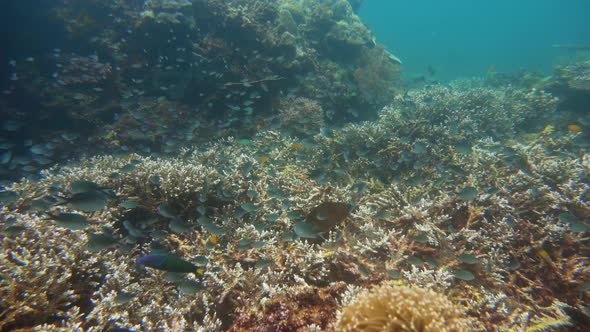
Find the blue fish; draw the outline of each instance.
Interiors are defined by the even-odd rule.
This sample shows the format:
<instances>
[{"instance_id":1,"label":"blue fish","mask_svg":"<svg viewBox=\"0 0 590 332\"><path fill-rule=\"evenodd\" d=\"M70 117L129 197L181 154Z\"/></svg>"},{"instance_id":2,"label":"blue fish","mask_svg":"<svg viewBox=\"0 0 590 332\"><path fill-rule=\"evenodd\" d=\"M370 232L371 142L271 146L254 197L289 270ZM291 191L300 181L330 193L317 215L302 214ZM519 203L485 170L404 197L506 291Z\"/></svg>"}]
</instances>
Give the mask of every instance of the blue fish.
<instances>
[{"instance_id":1,"label":"blue fish","mask_svg":"<svg viewBox=\"0 0 590 332\"><path fill-rule=\"evenodd\" d=\"M184 273L189 273L202 274L203 270L197 266L181 258L171 254L165 253L154 253L138 258L137 261L140 264L149 267L169 272Z\"/></svg>"}]
</instances>

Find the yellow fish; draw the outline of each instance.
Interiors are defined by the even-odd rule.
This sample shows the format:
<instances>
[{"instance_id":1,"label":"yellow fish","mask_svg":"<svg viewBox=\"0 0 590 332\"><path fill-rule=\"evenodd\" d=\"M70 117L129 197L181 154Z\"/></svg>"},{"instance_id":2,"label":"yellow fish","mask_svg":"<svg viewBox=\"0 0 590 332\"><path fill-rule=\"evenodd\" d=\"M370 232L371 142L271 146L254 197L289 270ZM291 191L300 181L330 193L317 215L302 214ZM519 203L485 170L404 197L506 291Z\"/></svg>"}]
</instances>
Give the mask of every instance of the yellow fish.
<instances>
[{"instance_id":1,"label":"yellow fish","mask_svg":"<svg viewBox=\"0 0 590 332\"><path fill-rule=\"evenodd\" d=\"M578 125L575 124L571 124L567 126L568 130L573 131L573 132L578 133L582 131L582 128Z\"/></svg>"}]
</instances>

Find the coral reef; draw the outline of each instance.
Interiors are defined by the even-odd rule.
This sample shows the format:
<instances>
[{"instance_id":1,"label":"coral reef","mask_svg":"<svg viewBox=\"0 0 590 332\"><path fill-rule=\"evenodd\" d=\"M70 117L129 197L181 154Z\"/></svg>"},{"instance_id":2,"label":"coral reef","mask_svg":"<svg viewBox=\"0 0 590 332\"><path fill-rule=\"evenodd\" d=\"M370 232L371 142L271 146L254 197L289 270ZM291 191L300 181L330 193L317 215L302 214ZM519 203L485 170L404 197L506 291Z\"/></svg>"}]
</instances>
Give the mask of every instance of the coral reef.
<instances>
[{"instance_id":1,"label":"coral reef","mask_svg":"<svg viewBox=\"0 0 590 332\"><path fill-rule=\"evenodd\" d=\"M556 68L554 75L541 82L541 87L546 90L559 97L562 105L563 109L575 111L580 114L585 114L587 109L586 105L590 102L590 61L580 61L570 65Z\"/></svg>"},{"instance_id":2,"label":"coral reef","mask_svg":"<svg viewBox=\"0 0 590 332\"><path fill-rule=\"evenodd\" d=\"M458 89L442 86L432 86L428 88L415 90L396 97L392 104L382 110L377 121L351 125L345 127L331 138L321 137L322 144L313 159L316 165L311 166L321 174L339 171L343 168L354 178L359 179L375 178L388 182L395 178L399 180L420 181L430 176L450 179L462 172L461 165L469 165L462 156L470 153L476 141L491 137L504 140L523 130L541 130L546 120L554 113L558 100L545 92L534 90L529 91L510 88L498 89L482 88ZM340 176L340 180L347 180L347 176Z\"/></svg>"},{"instance_id":3,"label":"coral reef","mask_svg":"<svg viewBox=\"0 0 590 332\"><path fill-rule=\"evenodd\" d=\"M74 55L70 55L66 64L61 66L62 70L55 73L58 78L57 83L65 86L85 84L95 84L110 79L112 74L112 66L107 63L101 63L96 55L86 57L82 57Z\"/></svg>"},{"instance_id":4,"label":"coral reef","mask_svg":"<svg viewBox=\"0 0 590 332\"><path fill-rule=\"evenodd\" d=\"M250 140L230 138L192 148L179 149L176 158L130 155L85 158L43 171L38 181L23 180L8 185L2 193L2 321L5 327L60 329L82 326L89 331L113 328L197 330L336 330L336 303L348 304L353 295L369 294L359 299L402 290L421 295L419 302L434 296L427 287L465 308L466 318L474 321L470 330L521 329L559 326L582 331L590 271L586 256L589 211L588 152L575 143L579 133L545 130L557 103L553 97L540 91L433 86L400 96L380 113L380 118L301 139L271 129L261 130ZM58 203L70 196L78 180L91 180L94 188L108 188L112 193L104 209L90 214ZM137 258L163 250L200 266L203 273L177 275L137 265ZM88 227L71 231L47 219L61 212L76 212L88 218ZM18 305L25 287L35 294L28 307ZM377 291L361 291L390 279L405 286L391 286L388 282ZM47 303L53 289L59 289L64 298ZM33 251L49 253L44 256L31 256ZM27 283L42 277L47 283Z\"/></svg>"},{"instance_id":5,"label":"coral reef","mask_svg":"<svg viewBox=\"0 0 590 332\"><path fill-rule=\"evenodd\" d=\"M337 300L344 288L344 284L340 284L324 289L305 289L299 292L295 291L276 297L264 304L262 317L257 317L253 314L249 315L245 313L238 314L235 322L230 329L230 331L299 331L303 330L322 331L327 331L331 329L330 325L334 317L336 308L338 304Z\"/></svg>"},{"instance_id":6,"label":"coral reef","mask_svg":"<svg viewBox=\"0 0 590 332\"><path fill-rule=\"evenodd\" d=\"M590 274L588 236L590 224L590 160L586 114L589 64L585 61L559 69L550 80L525 72L503 75L490 70L488 79L429 85L399 93L401 61L380 46L355 14L362 1L332 0L159 0L139 1L55 0L50 17L67 31L67 49L54 49L30 59L10 62L10 86L0 97L0 178L0 330L267 331L324 331L380 329L456 331L561 330L583 331L588 321ZM188 273L172 272L157 264L142 265L142 256L171 255L186 263ZM393 315L410 316L411 322L398 323Z\"/></svg>"},{"instance_id":7,"label":"coral reef","mask_svg":"<svg viewBox=\"0 0 590 332\"><path fill-rule=\"evenodd\" d=\"M392 65L391 55L379 45L371 49L365 49L363 52L357 67L354 72L354 76L358 89L358 93L365 99L376 105L386 105L396 93L397 89L395 85L382 83L395 81L400 74L398 65Z\"/></svg>"},{"instance_id":8,"label":"coral reef","mask_svg":"<svg viewBox=\"0 0 590 332\"><path fill-rule=\"evenodd\" d=\"M555 79L558 83L566 86L571 89L585 91L590 91L590 61L582 61L577 63L560 68L557 69L557 74Z\"/></svg>"},{"instance_id":9,"label":"coral reef","mask_svg":"<svg viewBox=\"0 0 590 332\"><path fill-rule=\"evenodd\" d=\"M91 256L83 247L84 243L79 233L58 228L48 225L46 221L33 214L7 213L3 211L2 215L4 228L9 227L21 229L17 236L3 236L0 257L0 272L2 276L0 283L0 330L6 331L63 319L72 310L77 310L81 307L88 308L89 299L101 279L100 274L105 262ZM114 260L113 252L102 256Z\"/></svg>"},{"instance_id":10,"label":"coral reef","mask_svg":"<svg viewBox=\"0 0 590 332\"><path fill-rule=\"evenodd\" d=\"M371 33L362 23L347 0L253 1L184 0L174 1L131 1L61 0L51 4L47 19L64 30L64 49L56 48L37 55L33 61L18 60L12 70L14 79L0 99L3 118L24 123L44 122L40 130L33 130L16 138L0 133L0 140L10 139L18 142L14 150L26 150L26 141L54 141L57 146L67 144L69 153L55 154L42 165L28 165L34 170L80 153L109 153L114 147L134 151L169 153L177 148L199 144L212 137L248 137L280 117L285 99L306 98L318 103L327 119L336 124L352 119L370 119L392 99L400 84L400 63L389 61L389 53L375 42ZM142 114L148 108L157 108L158 117ZM156 142L163 143L167 148L158 148ZM63 135L82 139L62 139ZM161 105L152 107L154 99ZM170 125L172 121L183 125ZM31 157L21 152L23 158Z\"/></svg>"}]
</instances>

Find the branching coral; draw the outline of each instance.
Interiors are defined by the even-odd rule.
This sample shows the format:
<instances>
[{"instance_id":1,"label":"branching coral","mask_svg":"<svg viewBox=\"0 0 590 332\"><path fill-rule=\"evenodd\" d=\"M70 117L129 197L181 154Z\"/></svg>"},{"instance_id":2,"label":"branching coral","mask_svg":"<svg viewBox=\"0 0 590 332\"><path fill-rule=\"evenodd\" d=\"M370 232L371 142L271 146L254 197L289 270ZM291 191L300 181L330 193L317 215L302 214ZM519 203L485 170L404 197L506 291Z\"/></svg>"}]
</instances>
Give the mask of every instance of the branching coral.
<instances>
[{"instance_id":1,"label":"branching coral","mask_svg":"<svg viewBox=\"0 0 590 332\"><path fill-rule=\"evenodd\" d=\"M538 91L475 89L461 90L438 86L401 96L374 121L361 123L302 139L263 129L249 140L225 139L193 149L183 149L173 158L138 155L89 157L41 172L38 182L26 180L8 185L2 197L9 199L2 210L2 295L23 285L37 273L57 286L65 295L51 306L42 301L51 291L42 287L31 305L40 318L30 324L50 329L84 326L88 330L114 328L251 330L263 326L269 329L334 329L334 304L347 286L360 295L349 305L363 310L342 309L340 329L360 329L361 314L371 315L370 301L383 301L382 311L398 310L393 301L408 304L406 313L428 318L434 312L412 309L421 304L448 310L453 318L461 312L453 303L463 303L467 317L480 319L474 330L539 327L568 322L564 312L573 312L570 324L581 317L575 310L588 304L587 229L589 211L588 155L575 144L577 135L546 131L519 135L532 119L544 120L556 104L552 97ZM90 225L84 230L67 231L44 219L43 211L70 212L70 205L58 203L69 196L75 180L86 180L113 191L104 210L86 215ZM161 249L203 266L202 274L178 276L142 267L134 262L139 256ZM21 297L5 295L0 303L9 327L17 326L27 314L15 312ZM114 243L96 253L84 245L97 231L112 233ZM327 222L314 239L303 236L294 228L304 222ZM309 114L284 117L290 121L321 115L321 107L305 98L300 105L311 105ZM346 213L333 224L329 211L318 208L327 204L346 206ZM388 283L367 292L358 291L387 279L414 287L398 287ZM91 273L81 277L86 283L65 284L79 278L76 265ZM468 320L451 321L455 330L467 329ZM22 262L36 259L50 267L41 271L40 266ZM39 208L39 201L50 197L55 202ZM125 293L134 295L131 302L117 296ZM47 254L33 258L29 249ZM445 293L450 301L433 292ZM466 187L472 194L460 194ZM289 122L288 127L302 126Z\"/></svg>"},{"instance_id":2,"label":"branching coral","mask_svg":"<svg viewBox=\"0 0 590 332\"><path fill-rule=\"evenodd\" d=\"M2 235L0 258L0 329L7 330L34 326L50 320L57 320L72 308L79 307L87 308L90 294L95 286L93 284L100 280L100 264L85 251L77 233L57 228L36 216L31 214L3 213L3 221L15 220L14 226L24 227L23 231L17 236Z\"/></svg>"}]
</instances>

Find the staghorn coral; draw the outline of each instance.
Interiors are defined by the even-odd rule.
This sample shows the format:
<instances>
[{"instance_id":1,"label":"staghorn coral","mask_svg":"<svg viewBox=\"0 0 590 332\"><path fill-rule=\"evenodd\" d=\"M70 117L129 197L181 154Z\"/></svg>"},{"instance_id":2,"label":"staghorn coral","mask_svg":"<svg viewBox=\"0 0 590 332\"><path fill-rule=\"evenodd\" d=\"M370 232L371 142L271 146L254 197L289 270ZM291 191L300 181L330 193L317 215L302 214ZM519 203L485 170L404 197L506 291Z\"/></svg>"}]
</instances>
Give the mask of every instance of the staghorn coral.
<instances>
[{"instance_id":1,"label":"staghorn coral","mask_svg":"<svg viewBox=\"0 0 590 332\"><path fill-rule=\"evenodd\" d=\"M569 65L555 68L554 74L540 82L539 86L544 89L559 97L561 108L574 111L568 116L586 113L587 107L590 100L590 63L587 59L578 61Z\"/></svg>"},{"instance_id":2,"label":"staghorn coral","mask_svg":"<svg viewBox=\"0 0 590 332\"><path fill-rule=\"evenodd\" d=\"M79 255L78 265L94 264L90 283L73 287L72 300L49 310L59 314L30 323L49 329L76 327L101 330L118 327L132 329L223 330L235 326L246 330L264 322L271 330L280 319L278 309L288 308L290 326L308 330L330 329L336 316L324 306L340 296L340 290L325 298L335 284L345 283L351 290L365 288L391 278L446 294L451 301L465 304L467 317L480 319L474 330L521 328L575 323L582 316L574 310L569 321L564 311L588 305L589 260L582 254L588 250L584 227L589 214L586 153L574 144L577 136L560 132L520 135L522 119L534 117L538 110L550 111L554 100L547 95L524 91L497 94L487 90L459 91L442 88L441 111L453 119L453 102L464 109L482 104L499 117L509 117L498 105L508 102L518 115L505 134L498 137L484 125L491 115L481 111L469 113L463 125L471 124L478 132L460 133L448 128L445 117L431 116L436 108L417 95L415 104L385 109L378 121L359 123L302 141L273 130L261 130L247 142L229 138L193 149L183 149L173 158L135 155L88 157L43 171L38 181L23 180L8 187L18 198L4 205L2 231L8 229L10 215L29 221L38 234L30 238L28 227L19 246L36 248L34 243L56 243L55 235L69 240L59 244ZM49 195L67 196L72 180L91 180L117 194L100 214L88 215L91 226L78 232L57 228L32 209L35 201ZM134 260L154 249L164 249L184 258L207 257L207 263L202 276L184 276L180 285L163 272L138 267ZM351 213L317 242L296 238L292 227L323 202L351 203ZM105 227L111 230L118 241L115 246L94 254L83 247L89 236ZM158 207L166 202L189 228L185 231L173 231L168 219L158 214ZM307 303L320 303L322 316L290 306L300 293ZM463 201L456 192L465 186L476 187L477 198ZM136 239L120 224L132 221L145 235ZM212 237L211 228L201 224L203 215L223 231ZM136 294L131 302L117 303L116 296L124 291ZM29 272L16 268L10 278L25 281ZM473 274L473 280L461 280L454 273L463 269ZM134 199L142 205L134 209L123 208L119 203ZM469 148L460 150L451 145L470 137ZM527 98L538 98L537 110L523 106ZM474 265L459 259L461 254L473 255ZM47 277L59 281L58 270L47 270ZM49 206L50 210L68 212L67 206ZM14 236L3 235L3 245L8 245ZM196 285L194 289L183 289L184 283ZM297 320L298 314L314 319ZM140 226L146 218L151 226ZM7 257L2 264L14 264Z\"/></svg>"},{"instance_id":3,"label":"staghorn coral","mask_svg":"<svg viewBox=\"0 0 590 332\"><path fill-rule=\"evenodd\" d=\"M402 119L411 120L421 119L426 120L436 127L447 127L453 133L467 138L488 136L499 137L512 134L520 126L528 122L540 119L546 119L554 112L557 105L557 99L546 92L533 89L529 91L507 87L500 89L480 88L458 89L439 85L424 89L412 91L405 95L398 95L389 108L395 112L384 112L383 116L393 120L392 115L399 112Z\"/></svg>"},{"instance_id":4,"label":"staghorn coral","mask_svg":"<svg viewBox=\"0 0 590 332\"><path fill-rule=\"evenodd\" d=\"M545 121L553 114L557 100L543 91L528 91L511 88L500 90L478 88L458 90L443 86L433 86L426 89L411 91L403 95L396 96L395 101L380 112L378 121L347 125L332 138L326 137L316 137L321 149L314 152L316 164L312 168L320 169L345 165L352 178L363 179L371 178L386 182L394 180L394 176L406 183L413 183L425 177L434 176L442 172L459 173L471 164L465 160L465 154L456 152L461 148L471 150L478 141L493 137L497 140L507 139L519 131L531 129L537 121Z\"/></svg>"},{"instance_id":5,"label":"staghorn coral","mask_svg":"<svg viewBox=\"0 0 590 332\"><path fill-rule=\"evenodd\" d=\"M205 255L222 270L207 272L204 276L205 289L192 296L180 295L174 285L162 279L161 273L156 272L145 275L137 270L133 261L138 252L149 248L135 247L131 241L130 255L115 257L112 251L101 254L101 260L94 260L100 267L99 271L88 269L99 281L92 290L82 284L87 301L91 294L92 304L84 307L84 314L99 328L119 327L136 328L140 324L145 328L203 327L210 322L214 325L228 324L232 321L234 308L250 307L253 301L259 301L259 294L275 294L304 281L293 281L293 272L297 271L307 278L321 280L323 268L316 263L321 256L318 249L298 242L291 256L271 245L293 222L282 215L280 223L269 232L259 232L251 225L244 225L243 221L233 216L233 205L218 206L220 215L216 216L226 228L234 228L235 232L222 237L219 248L208 248L197 244L206 242L207 232L203 229L183 235L169 237L163 242L183 256ZM195 202L194 196L213 197L221 190L235 192L236 198L243 194L250 185L241 168L255 161L243 155L243 147L234 141L235 150L224 148L226 155L221 156L213 150L189 153L187 160L179 159L173 161L145 159L136 155L125 158L106 156L83 160L75 165L62 167L59 172L45 172L42 182L17 184L11 189L20 191L22 198L10 209L25 209L30 201L56 189L67 195L68 184L77 179L90 179L115 190L119 196L140 198L146 207L154 209L162 202L172 202L190 222L195 216L186 213ZM292 200L294 206L311 210L316 204L315 199L339 199L318 187L309 193L303 185L287 187L298 196ZM41 315L39 323L52 325L56 328L76 325L79 319L68 303L64 303L64 313L59 322L50 324ZM87 235L98 230L99 224L94 224L91 228L75 233L77 244L85 256L78 264L93 256L84 247ZM278 263L267 276L252 269L253 259L265 257ZM119 225L105 222L122 213L116 205L112 205L101 214L105 221L101 227L112 227L116 232L126 233ZM264 247L243 252L234 246L243 238L268 242ZM114 303L115 296L122 291L136 293L136 301L128 305ZM285 140L280 152L288 159L294 158L289 140ZM45 231L37 241L41 245L47 245L46 240L54 240L54 231ZM132 160L135 167L116 178L111 177ZM303 181L287 173L278 177L272 181ZM236 160L238 167L221 170L222 165L227 165L227 158ZM28 274L17 268L13 279L27 278ZM251 171L266 178L262 163ZM43 222L38 216L30 228L45 230L38 225ZM157 185L150 184L149 178L154 176L161 178L161 183ZM260 290L247 296L242 293L256 288ZM259 287L261 280L268 285L265 291ZM58 278L50 268L48 278ZM121 239L121 247L130 240ZM170 306L183 309L167 310ZM208 186L210 192L204 192L204 186ZM169 301L177 297L176 305ZM246 270L240 267L241 262L246 265ZM245 300L235 302L240 296ZM255 188L264 192L265 187ZM68 267L74 263L63 263ZM54 313L58 309L47 309ZM20 243L24 248L29 245ZM56 228L50 224L46 227Z\"/></svg>"},{"instance_id":6,"label":"staghorn coral","mask_svg":"<svg viewBox=\"0 0 590 332\"><path fill-rule=\"evenodd\" d=\"M87 310L89 297L96 282L100 281L101 263L83 249L84 242L79 238L78 233L62 229L52 225L33 214L9 213L5 208L2 214L4 222L12 220L19 226L26 228L23 232L15 236L2 235L0 258L0 330L9 330L29 327L65 316L69 310L78 310L83 307Z\"/></svg>"},{"instance_id":7,"label":"staghorn coral","mask_svg":"<svg viewBox=\"0 0 590 332\"><path fill-rule=\"evenodd\" d=\"M556 74L555 81L547 84L548 87L555 88L550 85L562 85L566 88L582 91L590 92L590 61L581 61L574 64L569 65L562 68L556 68Z\"/></svg>"},{"instance_id":8,"label":"staghorn coral","mask_svg":"<svg viewBox=\"0 0 590 332\"><path fill-rule=\"evenodd\" d=\"M352 302L345 305L338 314L337 331L449 331L466 331L470 330L469 320L464 318L464 313L462 308L452 302L444 296L433 291L424 289L414 286L397 286L390 283L385 283L370 290L358 294Z\"/></svg>"}]
</instances>

